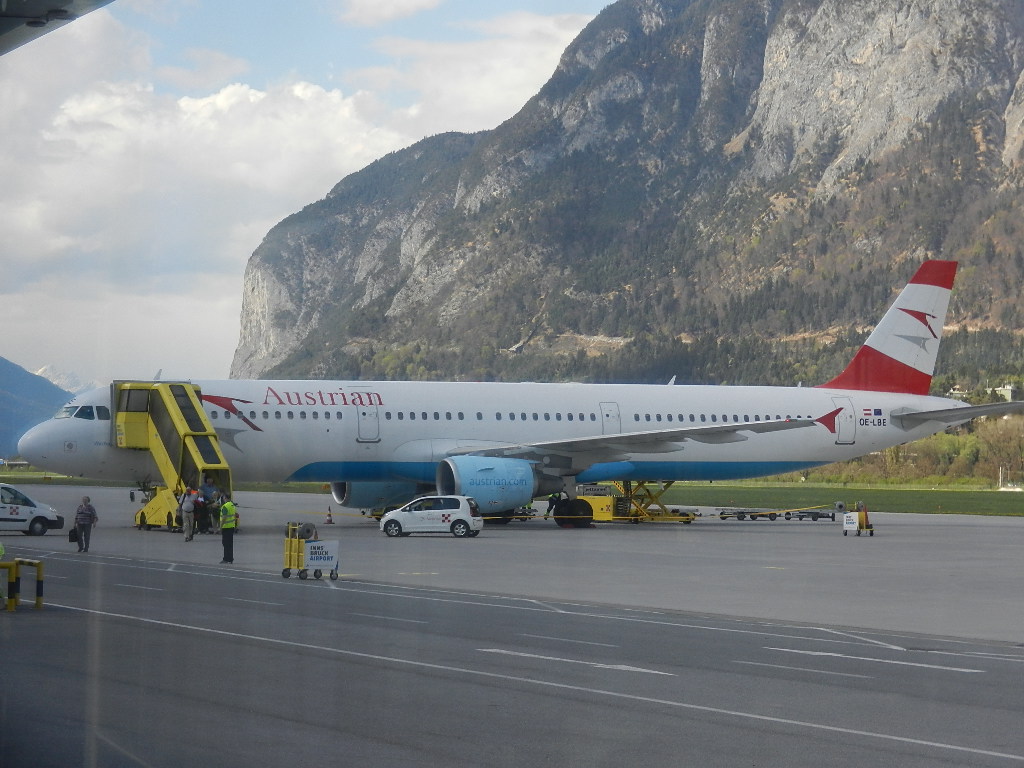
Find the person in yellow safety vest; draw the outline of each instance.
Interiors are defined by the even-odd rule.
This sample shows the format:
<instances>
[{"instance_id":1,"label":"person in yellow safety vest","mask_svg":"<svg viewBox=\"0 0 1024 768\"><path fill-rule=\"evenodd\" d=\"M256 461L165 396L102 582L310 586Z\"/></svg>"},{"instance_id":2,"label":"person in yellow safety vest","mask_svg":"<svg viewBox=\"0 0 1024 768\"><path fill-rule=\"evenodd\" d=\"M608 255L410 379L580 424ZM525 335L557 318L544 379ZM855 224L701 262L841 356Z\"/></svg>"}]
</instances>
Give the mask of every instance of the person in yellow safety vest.
<instances>
[{"instance_id":1,"label":"person in yellow safety vest","mask_svg":"<svg viewBox=\"0 0 1024 768\"><path fill-rule=\"evenodd\" d=\"M221 563L233 563L233 539L238 520L237 507L226 492L220 495L220 522L223 551L223 558Z\"/></svg>"}]
</instances>

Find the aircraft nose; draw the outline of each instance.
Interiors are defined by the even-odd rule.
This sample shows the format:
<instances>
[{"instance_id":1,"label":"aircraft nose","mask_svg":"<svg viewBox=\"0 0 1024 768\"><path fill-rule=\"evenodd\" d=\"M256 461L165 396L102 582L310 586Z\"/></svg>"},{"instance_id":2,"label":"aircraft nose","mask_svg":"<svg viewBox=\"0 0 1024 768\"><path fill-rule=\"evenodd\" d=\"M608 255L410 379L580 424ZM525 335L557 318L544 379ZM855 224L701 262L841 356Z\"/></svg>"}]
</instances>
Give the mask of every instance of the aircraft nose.
<instances>
[{"instance_id":1,"label":"aircraft nose","mask_svg":"<svg viewBox=\"0 0 1024 768\"><path fill-rule=\"evenodd\" d=\"M51 445L52 441L47 434L46 421L30 429L22 435L18 442L18 453L23 459L36 466L43 466L53 454Z\"/></svg>"}]
</instances>

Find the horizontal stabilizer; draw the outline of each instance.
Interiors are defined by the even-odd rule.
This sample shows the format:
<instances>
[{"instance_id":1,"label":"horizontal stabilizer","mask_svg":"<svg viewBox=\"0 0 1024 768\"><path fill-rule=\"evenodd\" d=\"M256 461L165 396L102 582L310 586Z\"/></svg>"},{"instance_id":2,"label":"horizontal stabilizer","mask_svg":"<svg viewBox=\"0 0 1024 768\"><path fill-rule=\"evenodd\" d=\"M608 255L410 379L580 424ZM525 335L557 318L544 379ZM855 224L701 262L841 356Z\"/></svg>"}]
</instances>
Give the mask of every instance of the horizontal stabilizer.
<instances>
[{"instance_id":1,"label":"horizontal stabilizer","mask_svg":"<svg viewBox=\"0 0 1024 768\"><path fill-rule=\"evenodd\" d=\"M918 411L903 413L892 413L892 419L899 422L907 429L929 421L936 421L951 425L964 423L978 417L1020 412L1024 411L1024 401L1014 401L972 406L968 406L926 411Z\"/></svg>"}]
</instances>

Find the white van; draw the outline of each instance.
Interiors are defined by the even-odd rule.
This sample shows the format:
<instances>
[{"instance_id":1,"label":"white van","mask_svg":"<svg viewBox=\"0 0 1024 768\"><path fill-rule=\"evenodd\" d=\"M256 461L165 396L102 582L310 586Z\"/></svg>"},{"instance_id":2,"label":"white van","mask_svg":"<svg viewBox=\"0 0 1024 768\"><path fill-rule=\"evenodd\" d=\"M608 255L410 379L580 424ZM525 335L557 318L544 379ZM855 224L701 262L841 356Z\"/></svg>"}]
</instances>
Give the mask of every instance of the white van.
<instances>
[{"instance_id":1,"label":"white van","mask_svg":"<svg viewBox=\"0 0 1024 768\"><path fill-rule=\"evenodd\" d=\"M21 491L10 485L0 483L0 531L19 531L28 535L41 536L51 529L58 530L64 528L64 518L48 505L36 502Z\"/></svg>"}]
</instances>

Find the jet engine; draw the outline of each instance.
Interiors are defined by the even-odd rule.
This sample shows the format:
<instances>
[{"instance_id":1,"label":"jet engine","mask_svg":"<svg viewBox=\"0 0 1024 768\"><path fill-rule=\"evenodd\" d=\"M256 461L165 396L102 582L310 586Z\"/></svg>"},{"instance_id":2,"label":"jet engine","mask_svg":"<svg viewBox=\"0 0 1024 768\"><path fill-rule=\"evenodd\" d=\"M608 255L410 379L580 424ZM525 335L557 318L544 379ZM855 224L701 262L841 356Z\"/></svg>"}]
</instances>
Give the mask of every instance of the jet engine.
<instances>
[{"instance_id":1,"label":"jet engine","mask_svg":"<svg viewBox=\"0 0 1024 768\"><path fill-rule=\"evenodd\" d=\"M562 491L563 485L561 478L537 473L534 463L526 460L477 456L459 456L442 460L438 466L436 477L437 493L470 496L477 501L484 513L508 511L529 503L533 498Z\"/></svg>"},{"instance_id":2,"label":"jet engine","mask_svg":"<svg viewBox=\"0 0 1024 768\"><path fill-rule=\"evenodd\" d=\"M351 508L378 509L402 504L421 494L433 492L431 487L411 482L331 482L331 489L334 500L343 506Z\"/></svg>"}]
</instances>

